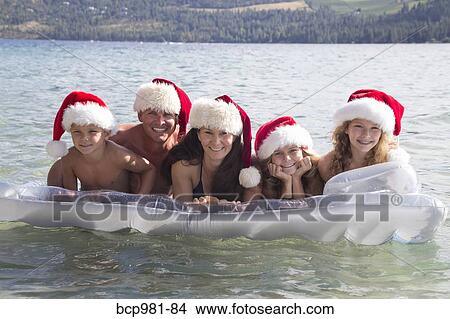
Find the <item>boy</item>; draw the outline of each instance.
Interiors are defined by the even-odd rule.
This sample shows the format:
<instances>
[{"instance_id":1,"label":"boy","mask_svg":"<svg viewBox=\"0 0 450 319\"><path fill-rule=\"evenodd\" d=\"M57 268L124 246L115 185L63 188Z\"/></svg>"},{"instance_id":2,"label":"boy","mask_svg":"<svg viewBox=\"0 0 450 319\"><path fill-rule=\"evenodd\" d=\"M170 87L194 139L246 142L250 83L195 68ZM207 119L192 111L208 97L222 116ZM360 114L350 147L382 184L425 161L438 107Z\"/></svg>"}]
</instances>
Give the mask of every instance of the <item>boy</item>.
<instances>
[{"instance_id":1,"label":"boy","mask_svg":"<svg viewBox=\"0 0 450 319\"><path fill-rule=\"evenodd\" d=\"M130 192L129 177L130 172L142 174L142 181L138 193L146 194L151 192L155 179L155 168L149 161L127 149L109 140L111 133L115 128L115 120L105 103L95 95L79 91L74 91L65 98L56 116L53 131L53 140L47 146L47 152L54 157L61 157L61 163L63 175L63 187L72 190L77 190L77 178L80 182L82 190L94 190L101 189L125 192ZM68 150L64 142L59 141L65 130L70 132L74 146Z\"/></svg>"}]
</instances>

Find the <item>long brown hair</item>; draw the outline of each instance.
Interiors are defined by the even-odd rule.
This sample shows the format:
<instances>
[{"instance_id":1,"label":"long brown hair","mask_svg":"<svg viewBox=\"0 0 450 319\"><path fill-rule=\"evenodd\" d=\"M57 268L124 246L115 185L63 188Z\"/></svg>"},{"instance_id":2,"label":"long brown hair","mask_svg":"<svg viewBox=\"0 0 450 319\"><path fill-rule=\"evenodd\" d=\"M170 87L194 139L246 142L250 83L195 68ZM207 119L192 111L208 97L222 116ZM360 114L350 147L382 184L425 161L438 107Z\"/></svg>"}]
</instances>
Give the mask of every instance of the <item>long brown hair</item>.
<instances>
[{"instance_id":1,"label":"long brown hair","mask_svg":"<svg viewBox=\"0 0 450 319\"><path fill-rule=\"evenodd\" d=\"M241 198L243 190L239 183L239 173L242 167L242 162L241 158L242 150L241 134L234 140L230 151L220 165L214 176L211 190L213 194L217 194L221 199L236 200ZM198 165L202 163L204 153L203 148L198 138L198 129L192 127L180 142L171 149L168 154L162 165L162 174L172 185L171 166L180 160L185 161L190 165Z\"/></svg>"},{"instance_id":2,"label":"long brown hair","mask_svg":"<svg viewBox=\"0 0 450 319\"><path fill-rule=\"evenodd\" d=\"M348 135L346 132L351 122L352 121L346 121L335 129L332 136L334 148L333 158L331 162L330 175L334 176L349 169L351 162L352 156L350 140ZM386 133L383 131L378 142L366 155L364 166L367 166L385 162L387 161L389 148L389 139Z\"/></svg>"},{"instance_id":3,"label":"long brown hair","mask_svg":"<svg viewBox=\"0 0 450 319\"><path fill-rule=\"evenodd\" d=\"M309 156L311 158L312 168L301 177L301 179L305 194L305 196L310 196L321 195L323 192L323 188L324 184L317 167L319 159L319 156L313 153L303 149L302 150L303 157ZM277 199L281 198L282 194L282 183L278 178L271 176L268 167L268 165L272 160L270 156L268 159L262 160L257 160L255 164L261 173L262 186L262 190L263 194L266 198L273 199Z\"/></svg>"}]
</instances>

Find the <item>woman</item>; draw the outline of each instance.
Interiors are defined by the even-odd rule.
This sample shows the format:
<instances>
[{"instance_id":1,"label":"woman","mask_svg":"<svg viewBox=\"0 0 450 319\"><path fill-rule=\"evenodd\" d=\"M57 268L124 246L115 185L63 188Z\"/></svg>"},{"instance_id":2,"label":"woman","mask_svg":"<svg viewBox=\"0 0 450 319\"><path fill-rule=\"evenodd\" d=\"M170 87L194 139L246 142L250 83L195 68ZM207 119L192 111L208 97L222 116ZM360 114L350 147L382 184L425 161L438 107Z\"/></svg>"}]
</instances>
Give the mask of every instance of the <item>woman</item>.
<instances>
[{"instance_id":1,"label":"woman","mask_svg":"<svg viewBox=\"0 0 450 319\"><path fill-rule=\"evenodd\" d=\"M333 150L321 158L318 165L320 174L325 181L340 173L350 170L393 160L408 161L410 156L403 150L398 148L392 136L399 136L404 108L397 100L383 92L375 90L358 90L351 95L347 104L336 111L334 115L335 128L333 134Z\"/></svg>"},{"instance_id":2,"label":"woman","mask_svg":"<svg viewBox=\"0 0 450 319\"><path fill-rule=\"evenodd\" d=\"M312 141L309 132L298 124L292 117L284 116L263 124L257 131L255 143L255 151L256 155L255 166L241 171L240 182L245 187L244 200L258 199L263 197L271 199L286 199L290 198L299 199L309 195L318 195L322 193L323 183L317 170L318 156L311 151Z\"/></svg>"},{"instance_id":3,"label":"woman","mask_svg":"<svg viewBox=\"0 0 450 319\"><path fill-rule=\"evenodd\" d=\"M195 198L200 198L204 201L215 203L221 200L235 201L241 199L242 189L239 184L239 172L244 167L248 167L250 163L251 145L251 127L250 120L244 110L229 97L225 95L214 99L200 99L194 102L190 114L189 123L190 129L181 142L171 149L163 165L163 172L172 185L174 199L184 202L191 202Z\"/></svg>"}]
</instances>

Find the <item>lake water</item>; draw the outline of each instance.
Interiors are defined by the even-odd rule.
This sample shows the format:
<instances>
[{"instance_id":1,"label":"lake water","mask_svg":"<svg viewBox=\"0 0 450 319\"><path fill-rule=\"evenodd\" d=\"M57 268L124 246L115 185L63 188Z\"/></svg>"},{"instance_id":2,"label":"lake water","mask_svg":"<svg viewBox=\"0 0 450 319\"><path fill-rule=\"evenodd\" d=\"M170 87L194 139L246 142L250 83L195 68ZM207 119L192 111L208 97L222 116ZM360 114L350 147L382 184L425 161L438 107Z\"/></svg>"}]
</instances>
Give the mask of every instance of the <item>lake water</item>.
<instances>
[{"instance_id":1,"label":"lake water","mask_svg":"<svg viewBox=\"0 0 450 319\"><path fill-rule=\"evenodd\" d=\"M137 117L132 110L134 92L139 85L157 76L169 78L185 89L192 99L204 96L211 97L228 94L246 109L255 123L261 123L292 107L287 114L293 116L312 133L318 153L330 150L331 116L335 108L345 102L351 92L360 88L375 88L389 92L406 106L400 143L410 153L425 193L450 203L450 169L448 141L450 137L450 44L398 44L376 56L391 45L209 44L188 44L61 42L0 40L0 181L18 184L45 183L46 173L52 162L46 155L45 146L51 137L54 116L64 97L72 90L90 91L104 99L121 122L135 122ZM357 246L344 240L334 243L319 243L296 238L271 241L254 241L243 238L219 240L181 236L152 237L137 233L106 233L71 229L44 229L17 223L0 223L0 297L75 298L166 298L246 298L301 298L305 297L340 298L446 298L450 297L450 224L447 220L430 243L414 245L390 243L374 247ZM370 61L302 103L297 104L368 60Z\"/></svg>"}]
</instances>

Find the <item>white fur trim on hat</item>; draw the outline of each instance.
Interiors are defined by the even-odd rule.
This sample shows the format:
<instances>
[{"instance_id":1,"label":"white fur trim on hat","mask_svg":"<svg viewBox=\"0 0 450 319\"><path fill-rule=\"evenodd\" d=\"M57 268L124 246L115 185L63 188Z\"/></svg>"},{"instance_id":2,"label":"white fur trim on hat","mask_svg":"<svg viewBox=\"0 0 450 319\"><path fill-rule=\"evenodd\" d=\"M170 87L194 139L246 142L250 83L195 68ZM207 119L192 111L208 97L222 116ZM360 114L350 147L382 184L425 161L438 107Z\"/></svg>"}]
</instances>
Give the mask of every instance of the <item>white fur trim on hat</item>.
<instances>
[{"instance_id":1,"label":"white fur trim on hat","mask_svg":"<svg viewBox=\"0 0 450 319\"><path fill-rule=\"evenodd\" d=\"M109 131L114 131L116 126L115 120L112 114L108 108L100 106L100 105L94 102L82 103L78 102L73 105L69 106L64 112L63 116L62 125L65 131L70 131L71 125L74 124L81 125L83 126L92 124Z\"/></svg>"},{"instance_id":2,"label":"white fur trim on hat","mask_svg":"<svg viewBox=\"0 0 450 319\"><path fill-rule=\"evenodd\" d=\"M179 114L181 106L181 103L177 92L174 86L166 83L155 83L151 82L140 86L137 92L136 97L134 104L134 111L138 112L142 112L148 109L151 109L156 111L170 113L175 114Z\"/></svg>"},{"instance_id":3,"label":"white fur trim on hat","mask_svg":"<svg viewBox=\"0 0 450 319\"><path fill-rule=\"evenodd\" d=\"M263 160L268 158L272 155L274 151L285 146L290 145L305 146L309 149L313 147L312 139L308 131L304 128L297 124L298 125L289 125L281 126L274 130L267 138L263 140L261 145L257 153L258 158Z\"/></svg>"},{"instance_id":4,"label":"white fur trim on hat","mask_svg":"<svg viewBox=\"0 0 450 319\"><path fill-rule=\"evenodd\" d=\"M377 124L380 128L380 129L389 134L393 133L395 126L395 116L393 110L387 104L372 98L359 98L361 99L356 99L349 102L335 112L334 116L334 120L336 127L344 123L344 122L359 118L371 121Z\"/></svg>"},{"instance_id":5,"label":"white fur trim on hat","mask_svg":"<svg viewBox=\"0 0 450 319\"><path fill-rule=\"evenodd\" d=\"M402 148L399 147L395 149L391 149L388 153L388 161L396 161L404 163L409 163L410 157L409 153L408 153Z\"/></svg>"},{"instance_id":6,"label":"white fur trim on hat","mask_svg":"<svg viewBox=\"0 0 450 319\"><path fill-rule=\"evenodd\" d=\"M65 156L68 152L67 144L63 141L50 141L46 146L46 150L48 154L52 157L56 159Z\"/></svg>"},{"instance_id":7,"label":"white fur trim on hat","mask_svg":"<svg viewBox=\"0 0 450 319\"><path fill-rule=\"evenodd\" d=\"M240 171L239 178L240 185L241 185L246 188L252 188L258 186L261 181L261 175L259 171L256 167L252 166L251 167L245 168Z\"/></svg>"},{"instance_id":8,"label":"white fur trim on hat","mask_svg":"<svg viewBox=\"0 0 450 319\"><path fill-rule=\"evenodd\" d=\"M229 104L221 100L217 101L212 99L200 98L193 103L190 115L189 124L191 128L201 128L203 127L211 129L217 129L225 131L234 135L241 135L243 128L242 120L239 111L233 103Z\"/></svg>"}]
</instances>

